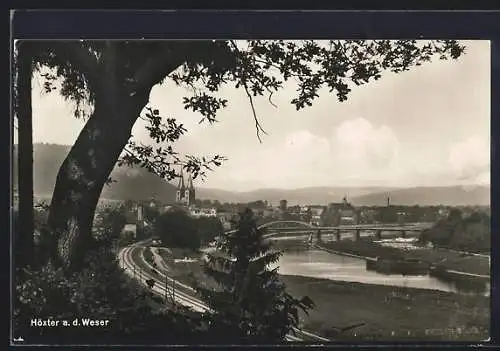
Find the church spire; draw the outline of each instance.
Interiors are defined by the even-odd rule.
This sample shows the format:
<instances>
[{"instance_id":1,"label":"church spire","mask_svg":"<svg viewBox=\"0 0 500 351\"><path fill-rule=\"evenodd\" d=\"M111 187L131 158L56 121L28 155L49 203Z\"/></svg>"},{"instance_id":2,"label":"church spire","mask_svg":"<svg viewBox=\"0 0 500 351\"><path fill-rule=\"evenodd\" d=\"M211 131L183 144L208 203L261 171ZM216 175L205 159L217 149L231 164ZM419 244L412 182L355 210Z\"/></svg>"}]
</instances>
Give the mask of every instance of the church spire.
<instances>
[{"instance_id":1,"label":"church spire","mask_svg":"<svg viewBox=\"0 0 500 351\"><path fill-rule=\"evenodd\" d=\"M178 186L178 190L179 190L183 191L185 188L183 173L182 169L181 167L181 172Z\"/></svg>"},{"instance_id":2,"label":"church spire","mask_svg":"<svg viewBox=\"0 0 500 351\"><path fill-rule=\"evenodd\" d=\"M189 175L188 186L190 190L194 189L192 176L191 173Z\"/></svg>"}]
</instances>

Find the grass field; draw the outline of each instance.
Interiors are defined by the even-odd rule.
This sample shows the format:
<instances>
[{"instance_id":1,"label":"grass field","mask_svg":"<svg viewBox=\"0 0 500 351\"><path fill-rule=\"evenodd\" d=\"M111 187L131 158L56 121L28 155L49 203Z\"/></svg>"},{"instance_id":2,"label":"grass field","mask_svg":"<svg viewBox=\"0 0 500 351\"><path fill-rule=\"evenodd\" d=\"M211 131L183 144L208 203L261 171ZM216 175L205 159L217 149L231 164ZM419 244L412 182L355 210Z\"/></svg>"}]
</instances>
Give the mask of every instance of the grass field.
<instances>
[{"instance_id":1,"label":"grass field","mask_svg":"<svg viewBox=\"0 0 500 351\"><path fill-rule=\"evenodd\" d=\"M308 316L302 314L302 328L336 340L449 340L478 341L487 339L488 335L490 302L489 298L480 296L468 296L432 290L417 289L337 281L305 277L282 275L281 279L287 286L287 290L296 297L307 295L318 305ZM197 253L193 254L177 249L170 249L170 253L165 249L162 255L172 270L172 274L181 281L189 284L191 280L190 272L198 279L216 288L216 284L203 274L201 262L175 262L176 259L201 255ZM335 328L346 327L358 323L366 323L365 325L342 334L335 332Z\"/></svg>"},{"instance_id":2,"label":"grass field","mask_svg":"<svg viewBox=\"0 0 500 351\"><path fill-rule=\"evenodd\" d=\"M168 249L160 249L160 254L167 265L170 269L169 276L187 285L193 285L195 280L204 284L214 289L218 289L219 287L215 281L204 274L202 264L202 253L197 252L193 252L189 250L176 248L170 248ZM194 262L186 261L178 261L185 258L196 259Z\"/></svg>"},{"instance_id":3,"label":"grass field","mask_svg":"<svg viewBox=\"0 0 500 351\"><path fill-rule=\"evenodd\" d=\"M296 297L306 295L312 298L317 307L306 316L302 315L304 328L330 338L362 340L468 340L473 341L484 340L488 338L490 302L488 298L468 296L431 290L416 289L346 282L295 276L281 276L289 292ZM344 334L335 333L335 329L349 326L358 323L367 323Z\"/></svg>"},{"instance_id":4,"label":"grass field","mask_svg":"<svg viewBox=\"0 0 500 351\"><path fill-rule=\"evenodd\" d=\"M396 248L383 246L374 242L370 239L363 238L358 241L343 240L338 242L332 242L322 243L321 246L330 249L355 254L360 256L369 257L394 258L394 259L407 258L416 259L435 264L441 268L455 270L469 273L486 275L490 275L490 264L487 258L479 256L465 256L457 252L441 250L437 250L430 248L424 248L404 251Z\"/></svg>"}]
</instances>

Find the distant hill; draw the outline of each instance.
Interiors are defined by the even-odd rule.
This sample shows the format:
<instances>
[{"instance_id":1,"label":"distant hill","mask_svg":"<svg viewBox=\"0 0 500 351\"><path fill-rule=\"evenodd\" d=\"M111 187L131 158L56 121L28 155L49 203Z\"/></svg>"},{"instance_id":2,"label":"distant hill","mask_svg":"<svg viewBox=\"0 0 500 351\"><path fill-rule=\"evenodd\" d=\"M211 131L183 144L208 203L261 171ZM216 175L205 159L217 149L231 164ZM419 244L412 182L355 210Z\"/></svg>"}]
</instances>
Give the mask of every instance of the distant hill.
<instances>
[{"instance_id":1,"label":"distant hill","mask_svg":"<svg viewBox=\"0 0 500 351\"><path fill-rule=\"evenodd\" d=\"M100 197L115 200L124 200L128 199L137 200L147 200L152 197L166 203L173 202L175 198L176 187L157 176L141 168L115 167L110 177L117 182L105 187ZM34 144L34 191L36 196L43 197L51 197L54 188L58 170L70 150L70 146L51 144ZM14 184L17 184L17 171L14 165ZM14 152L16 155L16 150L14 147Z\"/></svg>"},{"instance_id":2,"label":"distant hill","mask_svg":"<svg viewBox=\"0 0 500 351\"><path fill-rule=\"evenodd\" d=\"M439 204L452 205L490 205L490 188L483 186L468 187L456 186L449 187L421 187L409 188L379 187L310 187L295 189L259 189L247 192L235 192L218 189L202 188L196 188L196 197L202 199L217 200L221 202L246 202L260 200L267 200L273 202L286 199L290 205L298 203L303 204L326 204L332 202L340 202L345 195L355 206L368 205L385 205L389 194L392 204L409 205L435 205ZM174 202L176 186L141 168L134 168L116 167L113 171L111 177L118 182L104 187L101 198L115 200L147 200L154 196L158 200L167 203ZM71 146L51 144L34 144L34 190L36 195L40 197L51 197L53 191L58 170ZM14 183L17 183L17 176L14 174ZM13 171L16 175L16 166Z\"/></svg>"},{"instance_id":3,"label":"distant hill","mask_svg":"<svg viewBox=\"0 0 500 351\"><path fill-rule=\"evenodd\" d=\"M449 205L453 206L474 205L490 205L490 186L450 186L448 187L419 187L393 190L389 192L382 192L367 194L353 198L352 201L355 205L385 205L387 201L387 196L389 195L391 204L404 205Z\"/></svg>"},{"instance_id":4,"label":"distant hill","mask_svg":"<svg viewBox=\"0 0 500 351\"><path fill-rule=\"evenodd\" d=\"M176 194L176 187L163 179L149 172L145 169L136 167L130 168L116 167L110 177L117 182L105 187L101 196L108 199L119 200L124 200L128 199L137 200L147 200L153 197L158 200L165 203L174 203Z\"/></svg>"},{"instance_id":5,"label":"distant hill","mask_svg":"<svg viewBox=\"0 0 500 351\"><path fill-rule=\"evenodd\" d=\"M290 205L297 204L326 204L332 202L340 202L345 195L349 200L355 197L372 193L392 191L397 188L383 187L306 187L297 189L258 189L253 191L243 192L232 192L216 189L201 188L197 189L197 197L204 198L226 202L246 202L260 200L267 200L272 202L276 202L285 198Z\"/></svg>"}]
</instances>

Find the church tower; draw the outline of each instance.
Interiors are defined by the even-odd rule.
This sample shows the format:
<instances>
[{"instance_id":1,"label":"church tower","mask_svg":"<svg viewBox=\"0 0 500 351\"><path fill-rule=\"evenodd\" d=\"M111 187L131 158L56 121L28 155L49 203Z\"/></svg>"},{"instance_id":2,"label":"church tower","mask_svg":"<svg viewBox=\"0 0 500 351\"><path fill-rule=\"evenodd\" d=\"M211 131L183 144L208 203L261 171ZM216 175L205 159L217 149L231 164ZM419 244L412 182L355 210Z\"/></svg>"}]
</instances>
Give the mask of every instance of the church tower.
<instances>
[{"instance_id":1,"label":"church tower","mask_svg":"<svg viewBox=\"0 0 500 351\"><path fill-rule=\"evenodd\" d=\"M177 203L181 203L184 197L184 194L186 189L184 183L183 173L181 169L181 173L180 177L179 182L176 193L176 201Z\"/></svg>"},{"instance_id":2,"label":"church tower","mask_svg":"<svg viewBox=\"0 0 500 351\"><path fill-rule=\"evenodd\" d=\"M195 200L195 190L193 184L192 176L190 173L188 182L188 186L185 190L184 200L187 206L194 204Z\"/></svg>"},{"instance_id":3,"label":"church tower","mask_svg":"<svg viewBox=\"0 0 500 351\"><path fill-rule=\"evenodd\" d=\"M190 175L189 186L190 191L189 196L189 202L190 204L195 202L195 189L193 184L193 180L191 176Z\"/></svg>"}]
</instances>

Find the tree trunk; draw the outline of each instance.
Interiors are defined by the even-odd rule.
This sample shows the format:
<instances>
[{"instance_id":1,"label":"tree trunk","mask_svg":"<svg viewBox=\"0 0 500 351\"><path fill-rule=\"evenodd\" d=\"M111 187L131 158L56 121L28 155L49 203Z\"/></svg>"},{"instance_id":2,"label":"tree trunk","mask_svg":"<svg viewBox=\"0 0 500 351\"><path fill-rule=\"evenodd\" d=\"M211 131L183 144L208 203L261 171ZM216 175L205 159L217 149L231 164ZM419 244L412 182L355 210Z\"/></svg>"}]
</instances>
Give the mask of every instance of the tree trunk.
<instances>
[{"instance_id":1,"label":"tree trunk","mask_svg":"<svg viewBox=\"0 0 500 351\"><path fill-rule=\"evenodd\" d=\"M32 129L32 105L31 96L32 60L32 54L27 42L21 42L18 47L17 66L17 79L16 83L17 99L16 101L18 125L17 170L18 180L19 210L16 228L14 228L15 238L15 253L14 264L16 268L22 268L33 264L34 252L34 219L33 196L33 152Z\"/></svg>"},{"instance_id":2,"label":"tree trunk","mask_svg":"<svg viewBox=\"0 0 500 351\"><path fill-rule=\"evenodd\" d=\"M48 223L53 239L51 257L55 264L63 266L67 271L74 271L80 268L86 252L90 243L93 218L100 195L105 184L123 149L129 140L132 128L140 113L148 101L151 86L131 96L126 92L121 83L124 80L117 76L117 63L119 59L114 52L114 46L111 42L109 44L101 65L101 84L95 98L94 111L70 151L59 170L52 199Z\"/></svg>"},{"instance_id":3,"label":"tree trunk","mask_svg":"<svg viewBox=\"0 0 500 351\"><path fill-rule=\"evenodd\" d=\"M51 203L48 224L51 232L50 255L53 262L64 267L66 271L78 270L91 240L91 232L94 214L102 190L111 172L130 137L132 128L142 110L148 102L151 88L183 62L187 56L185 45L188 49L192 44L181 45L175 50L169 46L154 57L148 58L136 71L129 85L130 77L120 76L127 59L118 53L119 45L111 41L106 44L101 56L92 69L99 72L92 72L93 79L97 79L92 86L95 90L94 111L76 141L59 170Z\"/></svg>"},{"instance_id":4,"label":"tree trunk","mask_svg":"<svg viewBox=\"0 0 500 351\"><path fill-rule=\"evenodd\" d=\"M116 97L109 93L107 97L96 98L95 109L63 163L58 174L51 204L48 224L54 239L51 255L57 265L61 265L67 270L78 270L91 239L91 232L94 214L101 193L106 181L128 140L134 123L146 102L129 104L122 103L126 107L119 108L113 102ZM121 117L118 121L117 116Z\"/></svg>"}]
</instances>

